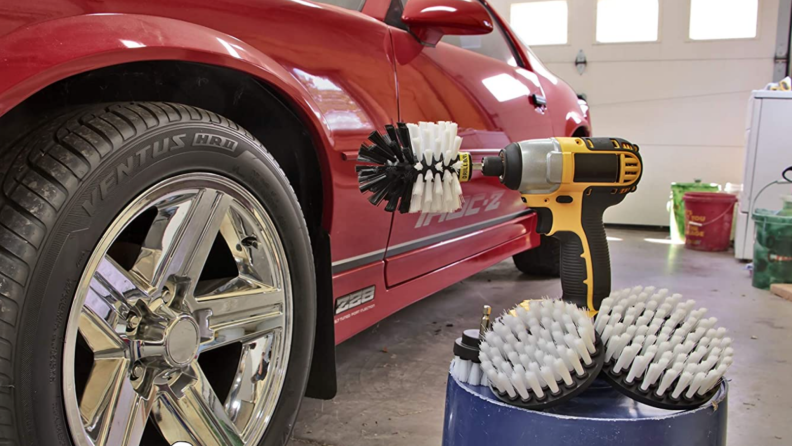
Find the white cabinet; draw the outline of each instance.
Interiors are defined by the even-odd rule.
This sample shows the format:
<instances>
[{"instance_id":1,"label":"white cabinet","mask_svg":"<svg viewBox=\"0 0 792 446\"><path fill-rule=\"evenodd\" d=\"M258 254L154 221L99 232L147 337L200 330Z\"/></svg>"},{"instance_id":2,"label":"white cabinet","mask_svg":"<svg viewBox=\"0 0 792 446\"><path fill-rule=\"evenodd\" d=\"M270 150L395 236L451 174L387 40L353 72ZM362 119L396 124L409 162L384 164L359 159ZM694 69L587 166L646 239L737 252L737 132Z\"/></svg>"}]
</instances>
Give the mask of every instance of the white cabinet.
<instances>
[{"instance_id":1,"label":"white cabinet","mask_svg":"<svg viewBox=\"0 0 792 446\"><path fill-rule=\"evenodd\" d=\"M754 225L750 215L752 210L757 208L780 209L782 205L779 195L792 193L792 185L776 185L770 187L758 196L762 189L770 183L782 179L781 174L786 167L792 166L792 92L757 90L752 93L748 109L745 158L743 182L743 191L736 223L735 242L735 257L739 259L753 259Z\"/></svg>"}]
</instances>

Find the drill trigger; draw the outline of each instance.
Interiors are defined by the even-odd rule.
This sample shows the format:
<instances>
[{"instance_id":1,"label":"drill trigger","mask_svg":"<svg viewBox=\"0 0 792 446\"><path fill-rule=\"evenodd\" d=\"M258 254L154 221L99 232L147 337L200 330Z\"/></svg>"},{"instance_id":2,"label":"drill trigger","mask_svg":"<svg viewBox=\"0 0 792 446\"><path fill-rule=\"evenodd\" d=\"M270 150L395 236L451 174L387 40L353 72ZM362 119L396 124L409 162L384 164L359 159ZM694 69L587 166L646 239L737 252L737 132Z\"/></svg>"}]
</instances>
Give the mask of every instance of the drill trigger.
<instances>
[{"instance_id":1,"label":"drill trigger","mask_svg":"<svg viewBox=\"0 0 792 446\"><path fill-rule=\"evenodd\" d=\"M546 235L552 230L553 222L553 214L549 208L532 208L537 214L537 221L536 232L540 234Z\"/></svg>"}]
</instances>

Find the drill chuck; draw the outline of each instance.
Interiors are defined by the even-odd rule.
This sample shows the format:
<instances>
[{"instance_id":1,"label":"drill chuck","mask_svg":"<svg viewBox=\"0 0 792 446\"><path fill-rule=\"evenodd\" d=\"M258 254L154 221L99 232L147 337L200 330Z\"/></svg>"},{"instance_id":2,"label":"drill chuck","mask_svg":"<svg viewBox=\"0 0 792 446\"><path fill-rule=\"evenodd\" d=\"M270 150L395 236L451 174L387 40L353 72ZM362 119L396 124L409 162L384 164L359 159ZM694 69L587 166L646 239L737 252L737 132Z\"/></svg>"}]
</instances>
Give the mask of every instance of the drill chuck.
<instances>
[{"instance_id":1,"label":"drill chuck","mask_svg":"<svg viewBox=\"0 0 792 446\"><path fill-rule=\"evenodd\" d=\"M481 170L484 176L492 176L499 177L503 175L504 169L504 165L503 161L500 156L489 156L483 158Z\"/></svg>"},{"instance_id":2,"label":"drill chuck","mask_svg":"<svg viewBox=\"0 0 792 446\"><path fill-rule=\"evenodd\" d=\"M482 174L485 176L497 176L503 185L513 190L519 190L523 180L523 160L524 154L520 143L512 143L499 152L499 156L493 156L485 157L482 164Z\"/></svg>"}]
</instances>

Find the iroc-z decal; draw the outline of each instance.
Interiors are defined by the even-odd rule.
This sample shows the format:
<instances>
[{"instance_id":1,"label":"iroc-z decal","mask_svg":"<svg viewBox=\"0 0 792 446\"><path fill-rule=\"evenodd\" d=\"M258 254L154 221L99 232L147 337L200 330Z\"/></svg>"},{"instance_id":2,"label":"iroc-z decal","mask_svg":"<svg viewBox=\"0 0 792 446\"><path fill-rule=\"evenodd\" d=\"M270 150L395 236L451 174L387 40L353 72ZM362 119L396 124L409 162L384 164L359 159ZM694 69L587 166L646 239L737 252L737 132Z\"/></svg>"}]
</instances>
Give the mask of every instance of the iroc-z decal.
<instances>
[{"instance_id":1,"label":"iroc-z decal","mask_svg":"<svg viewBox=\"0 0 792 446\"><path fill-rule=\"evenodd\" d=\"M366 288L349 294L338 298L335 303L335 315L338 315L362 305L373 300L375 293L375 286L371 286Z\"/></svg>"}]
</instances>

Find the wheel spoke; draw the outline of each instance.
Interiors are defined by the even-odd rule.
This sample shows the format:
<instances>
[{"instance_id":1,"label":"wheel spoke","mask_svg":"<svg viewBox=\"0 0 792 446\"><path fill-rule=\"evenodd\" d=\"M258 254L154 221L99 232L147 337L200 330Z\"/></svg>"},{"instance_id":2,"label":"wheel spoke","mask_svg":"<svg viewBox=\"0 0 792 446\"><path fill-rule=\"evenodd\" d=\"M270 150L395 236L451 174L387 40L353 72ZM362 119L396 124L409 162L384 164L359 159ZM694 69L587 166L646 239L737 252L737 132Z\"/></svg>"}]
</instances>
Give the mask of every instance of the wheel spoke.
<instances>
[{"instance_id":1,"label":"wheel spoke","mask_svg":"<svg viewBox=\"0 0 792 446\"><path fill-rule=\"evenodd\" d=\"M95 362L85 388L80 404L80 412L86 428L86 432L95 446L139 446L154 398L153 391L144 397L135 390L127 376L129 361L125 359L103 359Z\"/></svg>"},{"instance_id":2,"label":"wheel spoke","mask_svg":"<svg viewBox=\"0 0 792 446\"><path fill-rule=\"evenodd\" d=\"M91 281L89 293L85 304L93 313L102 319L111 327L115 328L121 320L125 320L131 308L137 300L146 299L145 293L141 290L136 278L130 274L108 256L104 256L101 260Z\"/></svg>"},{"instance_id":3,"label":"wheel spoke","mask_svg":"<svg viewBox=\"0 0 792 446\"><path fill-rule=\"evenodd\" d=\"M189 443L195 446L240 446L245 444L233 423L229 418L222 404L218 399L199 366L195 363L191 369L196 378L195 382L184 390L182 395L172 392L165 392L157 400L153 408L154 419L161 433L168 443L173 444L181 441Z\"/></svg>"},{"instance_id":4,"label":"wheel spoke","mask_svg":"<svg viewBox=\"0 0 792 446\"><path fill-rule=\"evenodd\" d=\"M93 309L86 305L83 309L79 321L79 331L87 343L93 353L95 358L99 359L104 358L125 358L126 344L119 334L115 331L115 326L111 326L105 318L94 313ZM100 307L100 304L105 301L90 289L85 302L90 302L96 307ZM111 313L110 319L116 320L113 312Z\"/></svg>"},{"instance_id":5,"label":"wheel spoke","mask_svg":"<svg viewBox=\"0 0 792 446\"><path fill-rule=\"evenodd\" d=\"M140 254L131 271L149 286L147 293L160 289L168 278L173 275L194 278L199 277L220 226L232 201L231 197L219 191L206 189L191 195L183 195L158 207L158 212L144 241Z\"/></svg>"},{"instance_id":6,"label":"wheel spoke","mask_svg":"<svg viewBox=\"0 0 792 446\"><path fill-rule=\"evenodd\" d=\"M251 429L262 428L257 424L262 422L251 423L252 417L262 409L262 405L272 403L265 398L266 393L262 391L274 380L281 378L275 373L271 373L271 365L275 371L281 365L273 362L279 361L279 356L272 351L280 348L281 337L279 331L272 331L267 334L244 344L242 352L233 383L225 403L226 410L230 417L244 436Z\"/></svg>"},{"instance_id":7,"label":"wheel spoke","mask_svg":"<svg viewBox=\"0 0 792 446\"><path fill-rule=\"evenodd\" d=\"M213 339L202 345L200 351L207 351L232 342L245 341L257 338L284 325L284 292L260 284L257 288L251 290L245 289L236 292L233 288L229 291L201 297L196 299L196 306L201 310L211 310L211 315L208 322L208 328L214 332Z\"/></svg>"},{"instance_id":8,"label":"wheel spoke","mask_svg":"<svg viewBox=\"0 0 792 446\"><path fill-rule=\"evenodd\" d=\"M221 225L220 231L234 259L241 277L245 277L250 280L276 287L280 287L280 276L273 274L281 268L272 257L271 241L272 234L268 234L264 228L258 227L257 223L244 217L236 205L231 210L226 216ZM258 232L266 239L261 240L251 235Z\"/></svg>"}]
</instances>

